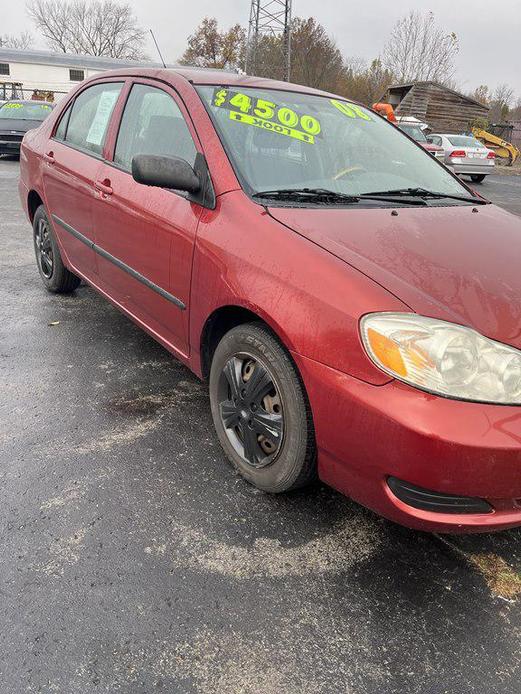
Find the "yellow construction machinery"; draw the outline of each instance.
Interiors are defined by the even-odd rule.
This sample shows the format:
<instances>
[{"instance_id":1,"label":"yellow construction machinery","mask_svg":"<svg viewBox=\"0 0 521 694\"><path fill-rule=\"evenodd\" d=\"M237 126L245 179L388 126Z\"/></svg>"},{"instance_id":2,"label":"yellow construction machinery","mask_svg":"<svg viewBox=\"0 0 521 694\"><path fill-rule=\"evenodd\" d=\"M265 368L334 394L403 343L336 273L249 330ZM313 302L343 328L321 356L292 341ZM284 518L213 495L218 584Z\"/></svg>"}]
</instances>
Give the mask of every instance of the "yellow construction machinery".
<instances>
[{"instance_id":1,"label":"yellow construction machinery","mask_svg":"<svg viewBox=\"0 0 521 694\"><path fill-rule=\"evenodd\" d=\"M472 130L474 136L479 140L487 147L495 152L496 156L506 160L507 166L512 166L521 154L520 150L514 145L478 127L474 127Z\"/></svg>"}]
</instances>

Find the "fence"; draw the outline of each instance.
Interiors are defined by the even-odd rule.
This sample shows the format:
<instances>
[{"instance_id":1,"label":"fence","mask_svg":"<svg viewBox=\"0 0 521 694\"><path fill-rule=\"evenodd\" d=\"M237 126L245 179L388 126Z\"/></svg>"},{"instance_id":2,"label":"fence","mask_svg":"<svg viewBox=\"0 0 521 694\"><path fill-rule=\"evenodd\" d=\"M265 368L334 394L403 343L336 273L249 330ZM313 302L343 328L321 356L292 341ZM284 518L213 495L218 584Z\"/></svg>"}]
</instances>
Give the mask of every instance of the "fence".
<instances>
[{"instance_id":1,"label":"fence","mask_svg":"<svg viewBox=\"0 0 521 694\"><path fill-rule=\"evenodd\" d=\"M0 101L7 101L16 99L33 100L42 100L52 102L59 101L68 91L56 90L34 89L24 88L21 83L11 82L0 82Z\"/></svg>"}]
</instances>

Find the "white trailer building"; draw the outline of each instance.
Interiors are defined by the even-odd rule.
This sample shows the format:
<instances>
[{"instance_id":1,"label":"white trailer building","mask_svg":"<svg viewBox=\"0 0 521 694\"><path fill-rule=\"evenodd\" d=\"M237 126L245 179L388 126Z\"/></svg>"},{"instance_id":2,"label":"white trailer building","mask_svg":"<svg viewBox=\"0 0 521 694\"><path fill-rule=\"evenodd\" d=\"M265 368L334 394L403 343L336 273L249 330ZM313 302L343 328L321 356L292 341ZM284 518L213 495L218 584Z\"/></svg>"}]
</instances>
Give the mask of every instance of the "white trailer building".
<instances>
[{"instance_id":1,"label":"white trailer building","mask_svg":"<svg viewBox=\"0 0 521 694\"><path fill-rule=\"evenodd\" d=\"M160 63L128 61L102 57L34 50L24 50L4 48L0 48L0 100L11 97L14 85L18 84L22 85L23 94L18 93L16 97L30 99L34 90L53 93L56 102L79 82L88 77L105 70L114 69L130 66L161 67ZM3 84L7 84L5 90Z\"/></svg>"}]
</instances>

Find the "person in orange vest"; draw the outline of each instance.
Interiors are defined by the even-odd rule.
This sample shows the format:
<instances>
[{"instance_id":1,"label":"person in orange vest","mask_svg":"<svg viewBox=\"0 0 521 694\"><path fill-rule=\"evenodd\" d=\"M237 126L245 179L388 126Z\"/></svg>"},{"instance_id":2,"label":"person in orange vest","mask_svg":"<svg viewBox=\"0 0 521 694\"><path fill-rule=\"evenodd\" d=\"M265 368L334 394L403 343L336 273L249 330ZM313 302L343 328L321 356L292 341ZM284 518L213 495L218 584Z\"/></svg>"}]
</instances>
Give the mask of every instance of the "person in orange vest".
<instances>
[{"instance_id":1,"label":"person in orange vest","mask_svg":"<svg viewBox=\"0 0 521 694\"><path fill-rule=\"evenodd\" d=\"M385 103L375 103L372 107L375 111L384 117L391 122L396 123L397 121L392 105Z\"/></svg>"}]
</instances>

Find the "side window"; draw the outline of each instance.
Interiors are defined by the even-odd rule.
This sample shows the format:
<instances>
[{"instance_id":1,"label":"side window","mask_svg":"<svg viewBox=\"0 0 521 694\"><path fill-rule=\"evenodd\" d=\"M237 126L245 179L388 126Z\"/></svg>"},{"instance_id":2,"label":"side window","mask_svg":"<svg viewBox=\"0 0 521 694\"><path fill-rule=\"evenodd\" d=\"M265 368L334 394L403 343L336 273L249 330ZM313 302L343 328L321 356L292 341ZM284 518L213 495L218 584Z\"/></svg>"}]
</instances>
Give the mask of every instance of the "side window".
<instances>
[{"instance_id":1,"label":"side window","mask_svg":"<svg viewBox=\"0 0 521 694\"><path fill-rule=\"evenodd\" d=\"M182 157L193 166L197 151L188 127L179 108L173 98L161 89L136 83L132 88L122 118L115 150L114 161L125 169L130 171L132 159L136 154L150 154Z\"/></svg>"},{"instance_id":2,"label":"side window","mask_svg":"<svg viewBox=\"0 0 521 694\"><path fill-rule=\"evenodd\" d=\"M432 136L429 138L433 144L440 146L442 145L442 141L440 137L436 136Z\"/></svg>"},{"instance_id":3,"label":"side window","mask_svg":"<svg viewBox=\"0 0 521 694\"><path fill-rule=\"evenodd\" d=\"M88 88L75 99L69 119L65 137L66 142L97 154L101 154L109 121L123 84L124 83L101 83Z\"/></svg>"},{"instance_id":4,"label":"side window","mask_svg":"<svg viewBox=\"0 0 521 694\"><path fill-rule=\"evenodd\" d=\"M72 104L68 106L68 107L62 115L59 123L54 135L55 138L59 140L65 140L68 122L69 120L72 108Z\"/></svg>"}]
</instances>

